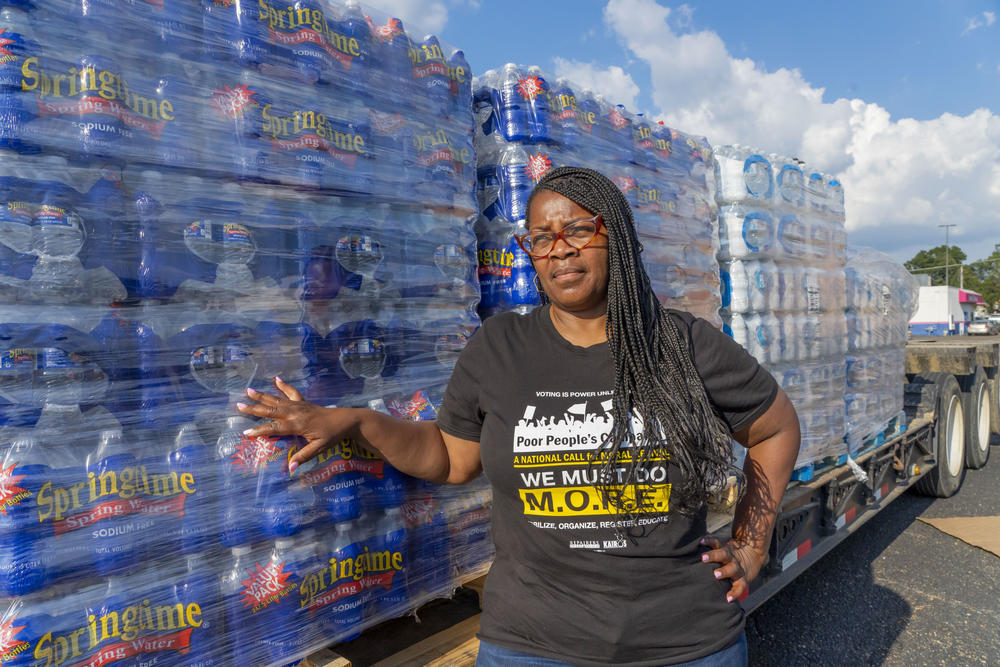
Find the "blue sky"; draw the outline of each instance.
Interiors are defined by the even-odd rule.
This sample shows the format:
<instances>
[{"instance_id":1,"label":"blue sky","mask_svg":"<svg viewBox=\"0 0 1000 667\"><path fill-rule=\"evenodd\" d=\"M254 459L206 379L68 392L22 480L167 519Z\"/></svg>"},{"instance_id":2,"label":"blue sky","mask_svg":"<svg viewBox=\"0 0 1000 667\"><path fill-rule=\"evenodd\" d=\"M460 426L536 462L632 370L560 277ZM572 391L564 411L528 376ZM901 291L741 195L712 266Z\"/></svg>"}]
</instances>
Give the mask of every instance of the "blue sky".
<instances>
[{"instance_id":1,"label":"blue sky","mask_svg":"<svg viewBox=\"0 0 1000 667\"><path fill-rule=\"evenodd\" d=\"M1000 25L987 27L982 12L991 11L1000 20L1000 2L920 0L908 2L795 3L795 11L776 11L777 3L761 3L768 11L756 13L743 9L748 3L728 1L692 3L689 17L671 20L677 30L712 30L719 35L736 58L750 58L766 69L798 68L812 85L825 88L829 99L858 97L885 107L894 118L910 117L925 121L947 112L964 115L983 105L1000 112ZM649 106L648 68L631 56L602 19L605 2L588 0L578 2L533 0L482 0L478 6L463 4L451 8L442 38L465 51L474 71L480 72L512 60L553 68L555 57L624 66L645 93L639 102ZM970 19L977 17L984 25L964 33ZM661 3L678 8L681 3Z\"/></svg>"},{"instance_id":2,"label":"blue sky","mask_svg":"<svg viewBox=\"0 0 1000 667\"><path fill-rule=\"evenodd\" d=\"M1000 237L1000 0L933 0L821 3L745 3L732 0L683 4L665 0L375 0L413 25L436 30L443 40L462 49L477 74L510 61L538 65L687 132L705 134L713 144L743 143L805 159L810 165L839 176L846 186L849 242L872 246L904 261L921 249L944 243L939 224L955 223L951 242L962 247L972 260L988 255Z\"/></svg>"}]
</instances>

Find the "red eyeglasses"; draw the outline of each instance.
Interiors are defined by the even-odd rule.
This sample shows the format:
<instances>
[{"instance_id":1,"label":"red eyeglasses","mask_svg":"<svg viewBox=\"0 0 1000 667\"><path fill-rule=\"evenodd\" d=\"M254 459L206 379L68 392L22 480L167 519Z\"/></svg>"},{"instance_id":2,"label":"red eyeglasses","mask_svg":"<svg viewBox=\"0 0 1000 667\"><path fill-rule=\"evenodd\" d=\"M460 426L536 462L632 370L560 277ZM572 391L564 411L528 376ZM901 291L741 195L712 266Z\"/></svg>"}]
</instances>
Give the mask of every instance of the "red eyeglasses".
<instances>
[{"instance_id":1,"label":"red eyeglasses","mask_svg":"<svg viewBox=\"0 0 1000 667\"><path fill-rule=\"evenodd\" d=\"M603 224L603 217L599 214L591 218L571 222L562 228L560 232L548 231L537 231L515 236L516 240L521 248L534 259L546 258L552 251L558 239L562 239L573 248L581 250L589 245L598 234Z\"/></svg>"}]
</instances>

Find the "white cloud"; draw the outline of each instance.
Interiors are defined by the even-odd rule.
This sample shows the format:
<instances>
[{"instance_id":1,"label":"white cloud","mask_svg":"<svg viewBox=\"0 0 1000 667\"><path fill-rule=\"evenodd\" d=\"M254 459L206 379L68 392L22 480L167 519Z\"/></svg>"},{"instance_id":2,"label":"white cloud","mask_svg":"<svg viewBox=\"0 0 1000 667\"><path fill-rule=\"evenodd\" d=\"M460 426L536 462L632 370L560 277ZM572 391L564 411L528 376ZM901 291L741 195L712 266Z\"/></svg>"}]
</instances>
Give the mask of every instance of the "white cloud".
<instances>
[{"instance_id":1,"label":"white cloud","mask_svg":"<svg viewBox=\"0 0 1000 667\"><path fill-rule=\"evenodd\" d=\"M995 12L985 11L982 14L982 20L978 16L969 19L965 28L961 33L963 36L974 30L979 28L992 26L996 20L996 16Z\"/></svg>"},{"instance_id":2,"label":"white cloud","mask_svg":"<svg viewBox=\"0 0 1000 667\"><path fill-rule=\"evenodd\" d=\"M378 9L372 13L395 17L401 19L411 39L421 39L426 33L440 34L448 20L449 7L467 5L474 9L479 9L481 0L378 0L375 5Z\"/></svg>"},{"instance_id":3,"label":"white cloud","mask_svg":"<svg viewBox=\"0 0 1000 667\"><path fill-rule=\"evenodd\" d=\"M557 77L565 77L583 89L588 88L604 95L611 103L624 105L630 109L635 110L635 99L639 92L639 88L630 75L618 66L602 68L591 63L585 63L556 57L555 62L555 72Z\"/></svg>"},{"instance_id":4,"label":"white cloud","mask_svg":"<svg viewBox=\"0 0 1000 667\"><path fill-rule=\"evenodd\" d=\"M671 28L671 10L652 0L609 0L603 17L631 54L650 68L655 116L684 131L707 136L713 144L742 143L802 158L812 166L837 175L844 182L851 242L873 245L899 259L907 259L920 249L940 244L938 224L957 222L952 237L973 259L988 254L1000 239L1000 116L984 108L965 116L946 114L934 120L895 119L881 106L858 99L824 100L825 90L808 82L797 68L768 71L750 59L732 57L719 35L710 31L680 33ZM625 73L587 63L564 63L563 75L601 91L612 101L634 99L633 82ZM626 89L612 89L613 82Z\"/></svg>"}]
</instances>

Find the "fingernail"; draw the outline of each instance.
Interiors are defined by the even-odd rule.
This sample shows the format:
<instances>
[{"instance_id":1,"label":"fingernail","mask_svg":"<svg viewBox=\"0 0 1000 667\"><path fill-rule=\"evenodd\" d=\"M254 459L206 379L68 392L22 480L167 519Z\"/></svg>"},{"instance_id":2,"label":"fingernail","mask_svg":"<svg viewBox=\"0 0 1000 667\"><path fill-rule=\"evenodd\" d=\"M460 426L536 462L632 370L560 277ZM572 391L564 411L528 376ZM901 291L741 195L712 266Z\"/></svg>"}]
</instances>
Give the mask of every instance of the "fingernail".
<instances>
[{"instance_id":1,"label":"fingernail","mask_svg":"<svg viewBox=\"0 0 1000 667\"><path fill-rule=\"evenodd\" d=\"M731 603L735 600L734 599L732 596L728 596L727 594L727 602Z\"/></svg>"},{"instance_id":2,"label":"fingernail","mask_svg":"<svg viewBox=\"0 0 1000 667\"><path fill-rule=\"evenodd\" d=\"M247 387L249 388L246 389L246 393L251 396L255 395L258 392L252 388Z\"/></svg>"},{"instance_id":3,"label":"fingernail","mask_svg":"<svg viewBox=\"0 0 1000 667\"><path fill-rule=\"evenodd\" d=\"M252 436L255 429L251 428L249 428L243 431L243 435L250 436Z\"/></svg>"},{"instance_id":4,"label":"fingernail","mask_svg":"<svg viewBox=\"0 0 1000 667\"><path fill-rule=\"evenodd\" d=\"M279 376L275 376L274 379L275 381L280 383L284 383L284 382Z\"/></svg>"},{"instance_id":5,"label":"fingernail","mask_svg":"<svg viewBox=\"0 0 1000 667\"><path fill-rule=\"evenodd\" d=\"M715 578L719 579L722 575L720 571L715 571L714 574Z\"/></svg>"},{"instance_id":6,"label":"fingernail","mask_svg":"<svg viewBox=\"0 0 1000 667\"><path fill-rule=\"evenodd\" d=\"M706 543L704 538L703 538L698 542L702 545L704 545Z\"/></svg>"},{"instance_id":7,"label":"fingernail","mask_svg":"<svg viewBox=\"0 0 1000 667\"><path fill-rule=\"evenodd\" d=\"M708 562L709 559L708 554L703 554L701 558L703 562Z\"/></svg>"},{"instance_id":8,"label":"fingernail","mask_svg":"<svg viewBox=\"0 0 1000 667\"><path fill-rule=\"evenodd\" d=\"M288 472L289 470L289 476L291 476L297 468L299 464L297 462L293 461L289 463Z\"/></svg>"},{"instance_id":9,"label":"fingernail","mask_svg":"<svg viewBox=\"0 0 1000 667\"><path fill-rule=\"evenodd\" d=\"M237 402L236 405L237 409L242 410L246 409L248 407L247 404L245 404L241 402Z\"/></svg>"}]
</instances>

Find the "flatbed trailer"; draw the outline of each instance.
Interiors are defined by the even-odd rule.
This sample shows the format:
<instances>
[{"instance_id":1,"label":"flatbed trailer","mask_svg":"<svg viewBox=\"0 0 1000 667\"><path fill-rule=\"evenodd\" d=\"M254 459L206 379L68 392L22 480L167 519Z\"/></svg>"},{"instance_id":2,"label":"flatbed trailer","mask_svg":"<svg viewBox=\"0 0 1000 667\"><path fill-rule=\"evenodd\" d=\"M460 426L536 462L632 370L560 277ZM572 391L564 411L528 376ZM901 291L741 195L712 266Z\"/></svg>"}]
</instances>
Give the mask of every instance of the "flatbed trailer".
<instances>
[{"instance_id":1,"label":"flatbed trailer","mask_svg":"<svg viewBox=\"0 0 1000 667\"><path fill-rule=\"evenodd\" d=\"M1000 434L1000 337L957 336L914 338L906 346L905 430L855 457L852 461L821 470L810 481L792 483L787 490L775 524L767 562L741 603L747 612L756 609L906 491L945 498L959 491L967 468L983 468L989 454L989 433ZM712 512L709 519L709 531L723 538L730 533L731 515Z\"/></svg>"}]
</instances>

